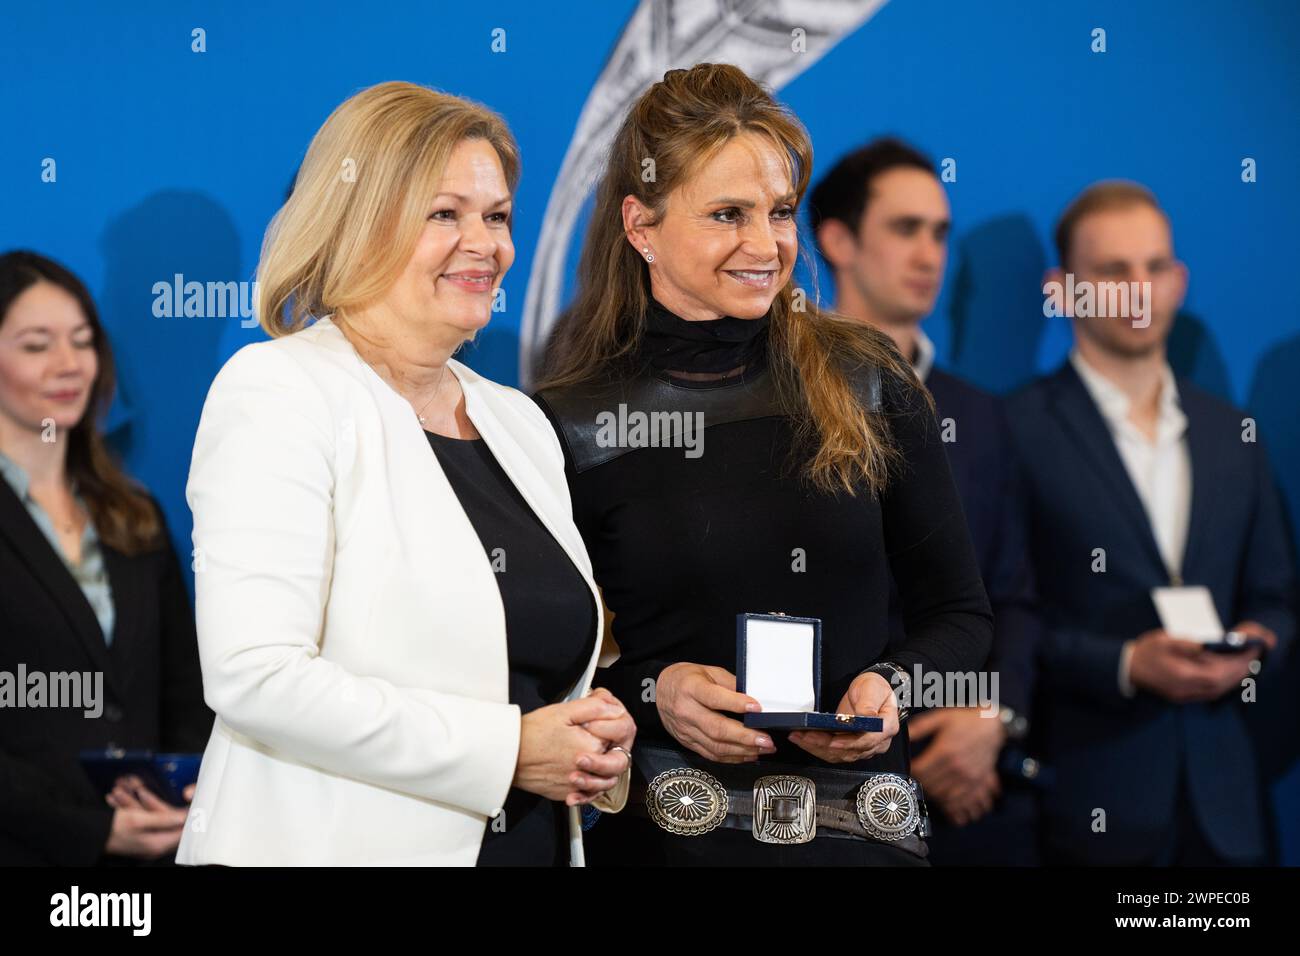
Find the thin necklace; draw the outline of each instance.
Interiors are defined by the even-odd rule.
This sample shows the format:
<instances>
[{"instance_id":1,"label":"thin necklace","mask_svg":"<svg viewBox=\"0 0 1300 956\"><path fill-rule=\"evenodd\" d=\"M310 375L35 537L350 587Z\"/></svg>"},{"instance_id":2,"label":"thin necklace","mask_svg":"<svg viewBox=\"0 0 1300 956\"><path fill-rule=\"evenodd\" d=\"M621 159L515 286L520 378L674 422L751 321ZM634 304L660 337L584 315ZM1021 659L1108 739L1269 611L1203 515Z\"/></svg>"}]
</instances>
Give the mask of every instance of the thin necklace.
<instances>
[{"instance_id":1,"label":"thin necklace","mask_svg":"<svg viewBox=\"0 0 1300 956\"><path fill-rule=\"evenodd\" d=\"M447 365L445 361L433 394L420 410L415 413L420 426L425 426L427 420L424 413L440 391L447 371ZM372 369L379 377L387 382L387 377L381 374L373 364L361 354L361 350L354 346L354 350L358 358ZM402 396L401 390L389 382L391 388ZM409 406L411 400L406 399Z\"/></svg>"},{"instance_id":2,"label":"thin necklace","mask_svg":"<svg viewBox=\"0 0 1300 956\"><path fill-rule=\"evenodd\" d=\"M440 391L446 373L447 367L445 362L443 368L438 380L438 383L432 396L416 414L417 419L421 426L426 425L426 420L424 413Z\"/></svg>"}]
</instances>

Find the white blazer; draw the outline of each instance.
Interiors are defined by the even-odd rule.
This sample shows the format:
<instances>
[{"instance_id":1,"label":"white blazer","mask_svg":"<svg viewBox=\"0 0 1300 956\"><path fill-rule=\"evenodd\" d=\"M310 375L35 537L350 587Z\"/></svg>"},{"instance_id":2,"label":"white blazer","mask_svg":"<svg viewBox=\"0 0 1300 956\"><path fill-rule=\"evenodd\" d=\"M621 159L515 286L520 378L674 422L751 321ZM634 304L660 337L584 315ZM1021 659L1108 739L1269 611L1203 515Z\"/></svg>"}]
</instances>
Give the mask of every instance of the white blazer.
<instances>
[{"instance_id":1,"label":"white blazer","mask_svg":"<svg viewBox=\"0 0 1300 956\"><path fill-rule=\"evenodd\" d=\"M227 362L210 387L196 437L186 495L194 517L196 612L205 699L217 715L176 859L179 863L243 865L474 865L488 820L501 811L515 771L522 713L508 702L508 658L503 606L491 563L407 402L365 363L328 316L293 335L244 347ZM463 388L467 414L519 491L581 572L602 615L587 553L572 519L560 445L545 416L523 393L492 382L452 359L448 364ZM605 630L601 619L592 658L566 700L587 695ZM578 808L570 808L570 862L583 863ZM616 811L626 799L626 773L615 794L601 804Z\"/></svg>"}]
</instances>

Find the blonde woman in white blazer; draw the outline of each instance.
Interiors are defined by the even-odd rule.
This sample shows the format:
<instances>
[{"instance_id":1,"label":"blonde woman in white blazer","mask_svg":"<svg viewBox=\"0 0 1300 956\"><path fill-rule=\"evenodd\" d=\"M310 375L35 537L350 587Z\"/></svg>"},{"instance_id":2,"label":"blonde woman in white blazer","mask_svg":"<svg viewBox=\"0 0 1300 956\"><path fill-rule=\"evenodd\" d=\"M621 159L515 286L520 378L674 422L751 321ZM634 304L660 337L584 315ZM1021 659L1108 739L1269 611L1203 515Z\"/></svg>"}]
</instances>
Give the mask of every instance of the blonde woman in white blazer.
<instances>
[{"instance_id":1,"label":"blonde woman in white blazer","mask_svg":"<svg viewBox=\"0 0 1300 956\"><path fill-rule=\"evenodd\" d=\"M635 727L609 691L589 689L602 641L601 605L581 538L573 526L560 446L545 417L525 395L480 377L450 355L487 323L502 276L513 261L509 212L518 173L517 148L500 117L475 104L413 84L386 83L358 93L338 108L314 138L290 198L270 227L259 267L259 319L274 339L242 348L220 371L209 392L196 439L187 493L193 513L198 631L206 701L217 714L177 858L182 864L582 864L580 807L589 803L609 813L623 807ZM562 582L538 606L486 553L484 507L531 525L532 546ZM446 453L469 449L506 484L474 507L462 499L477 492L444 466ZM512 700L517 687L547 688L554 697L530 708ZM535 684L520 662L541 634L551 642L527 664ZM526 825L502 810L528 807Z\"/></svg>"}]
</instances>

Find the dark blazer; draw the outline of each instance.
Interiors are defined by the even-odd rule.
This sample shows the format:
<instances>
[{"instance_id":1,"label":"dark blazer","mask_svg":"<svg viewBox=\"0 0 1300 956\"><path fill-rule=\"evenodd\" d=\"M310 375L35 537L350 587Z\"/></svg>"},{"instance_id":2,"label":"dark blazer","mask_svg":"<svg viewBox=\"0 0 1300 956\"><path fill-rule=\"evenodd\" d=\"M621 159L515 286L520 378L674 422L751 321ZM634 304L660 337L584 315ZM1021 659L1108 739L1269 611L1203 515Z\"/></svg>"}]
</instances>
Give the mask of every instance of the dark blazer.
<instances>
[{"instance_id":1,"label":"dark blazer","mask_svg":"<svg viewBox=\"0 0 1300 956\"><path fill-rule=\"evenodd\" d=\"M0 865L90 865L101 862L114 811L91 784L78 761L79 751L113 746L169 752L202 752L214 719L204 703L193 614L170 539L158 550L129 557L105 545L103 551L117 615L112 646L106 645L98 620L75 580L7 482L0 479L0 670L16 676L21 663L28 672L103 672L102 715L86 718L81 708L7 708L0 712Z\"/></svg>"},{"instance_id":2,"label":"dark blazer","mask_svg":"<svg viewBox=\"0 0 1300 956\"><path fill-rule=\"evenodd\" d=\"M1058 858L1088 863L1121 864L1147 862L1159 854L1174 819L1182 768L1190 809L1214 851L1231 860L1250 861L1266 857L1262 785L1240 693L1230 693L1215 702L1177 705L1140 689L1134 699L1122 696L1117 682L1121 644L1160 624L1149 591L1171 583L1142 504L1103 418L1068 361L1057 372L1022 389L1008 401L1009 423L1030 504L1030 545L1045 622L1038 724L1056 779L1044 802L1047 845ZM1283 651L1294 636L1291 605L1295 577L1277 492L1262 444L1242 440L1244 414L1180 378L1177 383L1188 430L1193 487L1188 537L1182 569L1183 583L1207 586L1225 626L1253 618L1276 631ZM1092 571L1097 548L1105 549L1105 573ZM1105 812L1105 833L1093 832L1096 809Z\"/></svg>"},{"instance_id":3,"label":"dark blazer","mask_svg":"<svg viewBox=\"0 0 1300 956\"><path fill-rule=\"evenodd\" d=\"M998 673L1000 701L1026 716L1031 716L1038 623L1035 611L1031 567L1026 558L1025 545L1027 531L1018 474L1010 453L1010 439L999 399L935 367L924 382L934 398L942 432L946 418L953 420L955 440L945 444L995 619L994 640L987 668Z\"/></svg>"},{"instance_id":4,"label":"dark blazer","mask_svg":"<svg viewBox=\"0 0 1300 956\"><path fill-rule=\"evenodd\" d=\"M924 381L935 401L941 432L947 435L949 420L953 430L945 446L994 616L994 639L986 670L999 675L998 700L1031 720L1035 662L1040 629L1034 606L1032 575L1026 552L1026 521L1001 400L935 367ZM941 814L934 817L930 840L931 862L937 865L1034 865L1037 861L1035 826L1036 796L1021 784L1024 753L1019 744L1005 748L1001 765L1005 788L993 812L961 828L949 825ZM891 597L891 633L897 636L902 628L896 594ZM913 751L923 752L924 742Z\"/></svg>"}]
</instances>

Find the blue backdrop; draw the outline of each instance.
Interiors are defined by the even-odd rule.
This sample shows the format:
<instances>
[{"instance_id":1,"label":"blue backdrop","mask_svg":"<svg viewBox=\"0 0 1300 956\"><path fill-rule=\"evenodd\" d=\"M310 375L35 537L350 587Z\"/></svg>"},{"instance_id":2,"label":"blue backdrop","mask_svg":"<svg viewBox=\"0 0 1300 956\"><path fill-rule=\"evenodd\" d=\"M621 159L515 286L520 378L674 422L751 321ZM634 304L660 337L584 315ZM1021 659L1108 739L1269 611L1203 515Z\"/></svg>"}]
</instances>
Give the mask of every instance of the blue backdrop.
<instances>
[{"instance_id":1,"label":"blue backdrop","mask_svg":"<svg viewBox=\"0 0 1300 956\"><path fill-rule=\"evenodd\" d=\"M465 5L398 0L362 5L335 1L307 3L135 3L129 10L96 3L8 6L0 32L6 119L2 126L0 248L28 247L60 259L85 278L98 300L120 364L121 390L109 424L129 466L161 499L180 551L189 554L190 519L183 493L193 435L208 384L228 355L262 334L237 318L155 318L153 286L158 282L251 280L264 230L283 197L310 138L333 107L357 89L387 79L414 80L483 101L503 113L520 141L525 164L516 206L518 260L505 282L507 307L463 358L488 375L515 384L522 308L545 207L588 94L639 3L633 0L548 4ZM819 171L871 136L891 131L956 164L957 180L948 186L955 219L951 264L940 306L926 325L944 364L986 388L1001 392L1058 363L1069 343L1066 319L1043 319L1040 277L1051 261L1050 227L1067 199L1092 180L1120 176L1149 184L1172 215L1178 253L1191 269L1190 293L1171 346L1175 369L1257 415L1293 515L1300 514L1300 427L1294 383L1300 379L1300 306L1285 281L1298 260L1300 201L1292 164L1300 152L1299 6L1290 0L1244 4L1155 0L1049 3L896 0L881 4L778 91L812 132ZM1300 769L1276 786L1286 859L1300 863ZM1297 737L1296 710L1283 710L1277 736ZM1257 182L1241 181L1245 158L1256 160ZM1105 29L1106 52L1093 52L1095 28Z\"/></svg>"}]
</instances>

